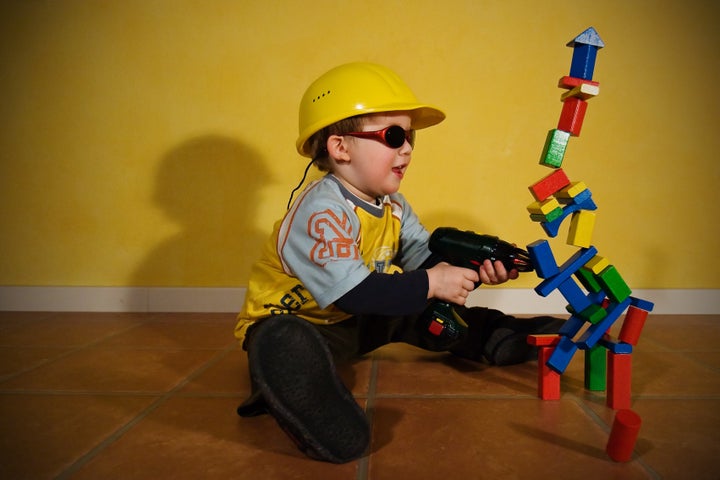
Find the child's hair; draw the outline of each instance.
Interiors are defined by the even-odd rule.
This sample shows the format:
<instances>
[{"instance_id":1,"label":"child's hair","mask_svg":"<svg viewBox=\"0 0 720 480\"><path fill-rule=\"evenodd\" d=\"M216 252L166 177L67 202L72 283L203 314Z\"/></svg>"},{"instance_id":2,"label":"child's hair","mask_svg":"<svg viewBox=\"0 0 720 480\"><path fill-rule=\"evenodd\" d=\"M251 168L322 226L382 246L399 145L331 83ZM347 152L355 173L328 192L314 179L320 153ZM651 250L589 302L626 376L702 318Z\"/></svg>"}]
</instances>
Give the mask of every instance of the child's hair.
<instances>
[{"instance_id":1,"label":"child's hair","mask_svg":"<svg viewBox=\"0 0 720 480\"><path fill-rule=\"evenodd\" d=\"M294 194L300 189L304 182L311 166L314 165L322 172L332 172L333 168L333 163L329 156L327 148L327 142L330 136L335 135L342 135L351 132L361 131L364 124L364 115L356 115L336 122L328 126L323 128L311 136L307 141L308 151L313 159L307 164L302 178L298 184L291 192L287 205L287 209L290 208Z\"/></svg>"},{"instance_id":2,"label":"child's hair","mask_svg":"<svg viewBox=\"0 0 720 480\"><path fill-rule=\"evenodd\" d=\"M320 171L329 172L332 170L332 161L329 157L329 154L326 146L329 138L333 135L342 135L351 132L360 131L364 124L364 115L357 115L336 122L322 129L311 136L308 141L313 162Z\"/></svg>"}]
</instances>

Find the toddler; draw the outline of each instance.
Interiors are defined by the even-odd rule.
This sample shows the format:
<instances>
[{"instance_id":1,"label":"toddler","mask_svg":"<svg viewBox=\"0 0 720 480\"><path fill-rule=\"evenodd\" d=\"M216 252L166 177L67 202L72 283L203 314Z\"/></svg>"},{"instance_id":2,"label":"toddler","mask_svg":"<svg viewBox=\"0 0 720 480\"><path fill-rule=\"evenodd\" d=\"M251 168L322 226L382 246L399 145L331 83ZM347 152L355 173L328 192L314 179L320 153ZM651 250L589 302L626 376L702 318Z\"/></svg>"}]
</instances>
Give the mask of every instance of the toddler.
<instances>
[{"instance_id":1,"label":"toddler","mask_svg":"<svg viewBox=\"0 0 720 480\"><path fill-rule=\"evenodd\" d=\"M339 464L361 457L370 445L370 430L366 416L336 373L336 362L351 360L392 342L404 342L427 350L443 351L496 365L510 365L528 360L532 352L525 339L529 333L556 333L562 322L549 316L521 320L489 308L463 306L478 283L496 285L518 277L517 270L507 270L500 261L487 260L476 270L452 266L428 250L429 234L399 190L411 162L416 131L439 123L446 117L439 108L419 102L405 83L392 70L370 63L350 63L330 70L311 84L300 102L298 152L327 175L305 187L276 226L251 274L246 297L235 332L247 353L253 393L237 410L242 417L269 413L308 457ZM453 304L462 333L451 341L441 341L425 328L434 300Z\"/></svg>"}]
</instances>

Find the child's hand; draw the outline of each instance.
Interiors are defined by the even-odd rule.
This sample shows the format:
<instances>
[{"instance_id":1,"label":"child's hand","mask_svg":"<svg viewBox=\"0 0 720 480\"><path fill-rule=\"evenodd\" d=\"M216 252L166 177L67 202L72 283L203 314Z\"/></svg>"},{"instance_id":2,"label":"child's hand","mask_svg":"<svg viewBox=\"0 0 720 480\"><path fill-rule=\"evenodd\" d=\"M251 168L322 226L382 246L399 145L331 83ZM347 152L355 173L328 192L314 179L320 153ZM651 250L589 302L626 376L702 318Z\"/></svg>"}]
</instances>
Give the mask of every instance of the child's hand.
<instances>
[{"instance_id":1,"label":"child's hand","mask_svg":"<svg viewBox=\"0 0 720 480\"><path fill-rule=\"evenodd\" d=\"M442 262L427 270L429 283L428 298L434 298L459 305L464 305L470 292L475 289L475 284L481 279L478 273L470 269L453 266L444 262Z\"/></svg>"},{"instance_id":2,"label":"child's hand","mask_svg":"<svg viewBox=\"0 0 720 480\"><path fill-rule=\"evenodd\" d=\"M496 260L494 263L489 260L485 260L483 264L479 269L479 277L483 284L493 285L502 284L509 280L518 278L519 274L517 270L513 269L508 272L502 262Z\"/></svg>"}]
</instances>

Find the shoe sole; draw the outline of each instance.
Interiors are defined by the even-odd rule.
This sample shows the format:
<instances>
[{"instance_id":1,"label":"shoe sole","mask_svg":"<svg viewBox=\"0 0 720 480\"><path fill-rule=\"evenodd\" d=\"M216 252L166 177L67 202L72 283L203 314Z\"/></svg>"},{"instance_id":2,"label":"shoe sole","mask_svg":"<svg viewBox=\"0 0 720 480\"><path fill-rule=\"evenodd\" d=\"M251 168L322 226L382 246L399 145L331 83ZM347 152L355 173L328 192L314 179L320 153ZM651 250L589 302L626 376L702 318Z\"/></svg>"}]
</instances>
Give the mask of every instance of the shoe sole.
<instances>
[{"instance_id":1,"label":"shoe sole","mask_svg":"<svg viewBox=\"0 0 720 480\"><path fill-rule=\"evenodd\" d=\"M252 346L249 353L251 373L267 404L270 411L280 426L305 454L315 459L335 463L344 463L362 456L369 445L370 431L366 415L337 375L332 357L323 337L308 323L302 319L285 316L266 320L253 337Z\"/></svg>"}]
</instances>

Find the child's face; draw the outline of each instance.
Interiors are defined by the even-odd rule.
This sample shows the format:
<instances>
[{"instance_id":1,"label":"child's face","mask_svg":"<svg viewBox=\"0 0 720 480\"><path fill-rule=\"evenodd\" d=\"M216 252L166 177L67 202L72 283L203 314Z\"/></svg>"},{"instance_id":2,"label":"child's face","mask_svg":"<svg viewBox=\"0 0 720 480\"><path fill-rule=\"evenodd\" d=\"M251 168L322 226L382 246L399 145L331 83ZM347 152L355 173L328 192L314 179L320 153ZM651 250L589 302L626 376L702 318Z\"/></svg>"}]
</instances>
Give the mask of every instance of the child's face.
<instances>
[{"instance_id":1,"label":"child's face","mask_svg":"<svg viewBox=\"0 0 720 480\"><path fill-rule=\"evenodd\" d=\"M345 135L343 138L346 143L348 161L338 163L333 172L350 190L361 198L371 202L379 197L397 192L411 160L413 148L406 140L400 148L391 148L384 143L375 139L359 138ZM411 118L409 114L401 112L392 112L368 115L364 119L364 124L362 131L377 131L393 125L399 126L406 130L410 130Z\"/></svg>"}]
</instances>

